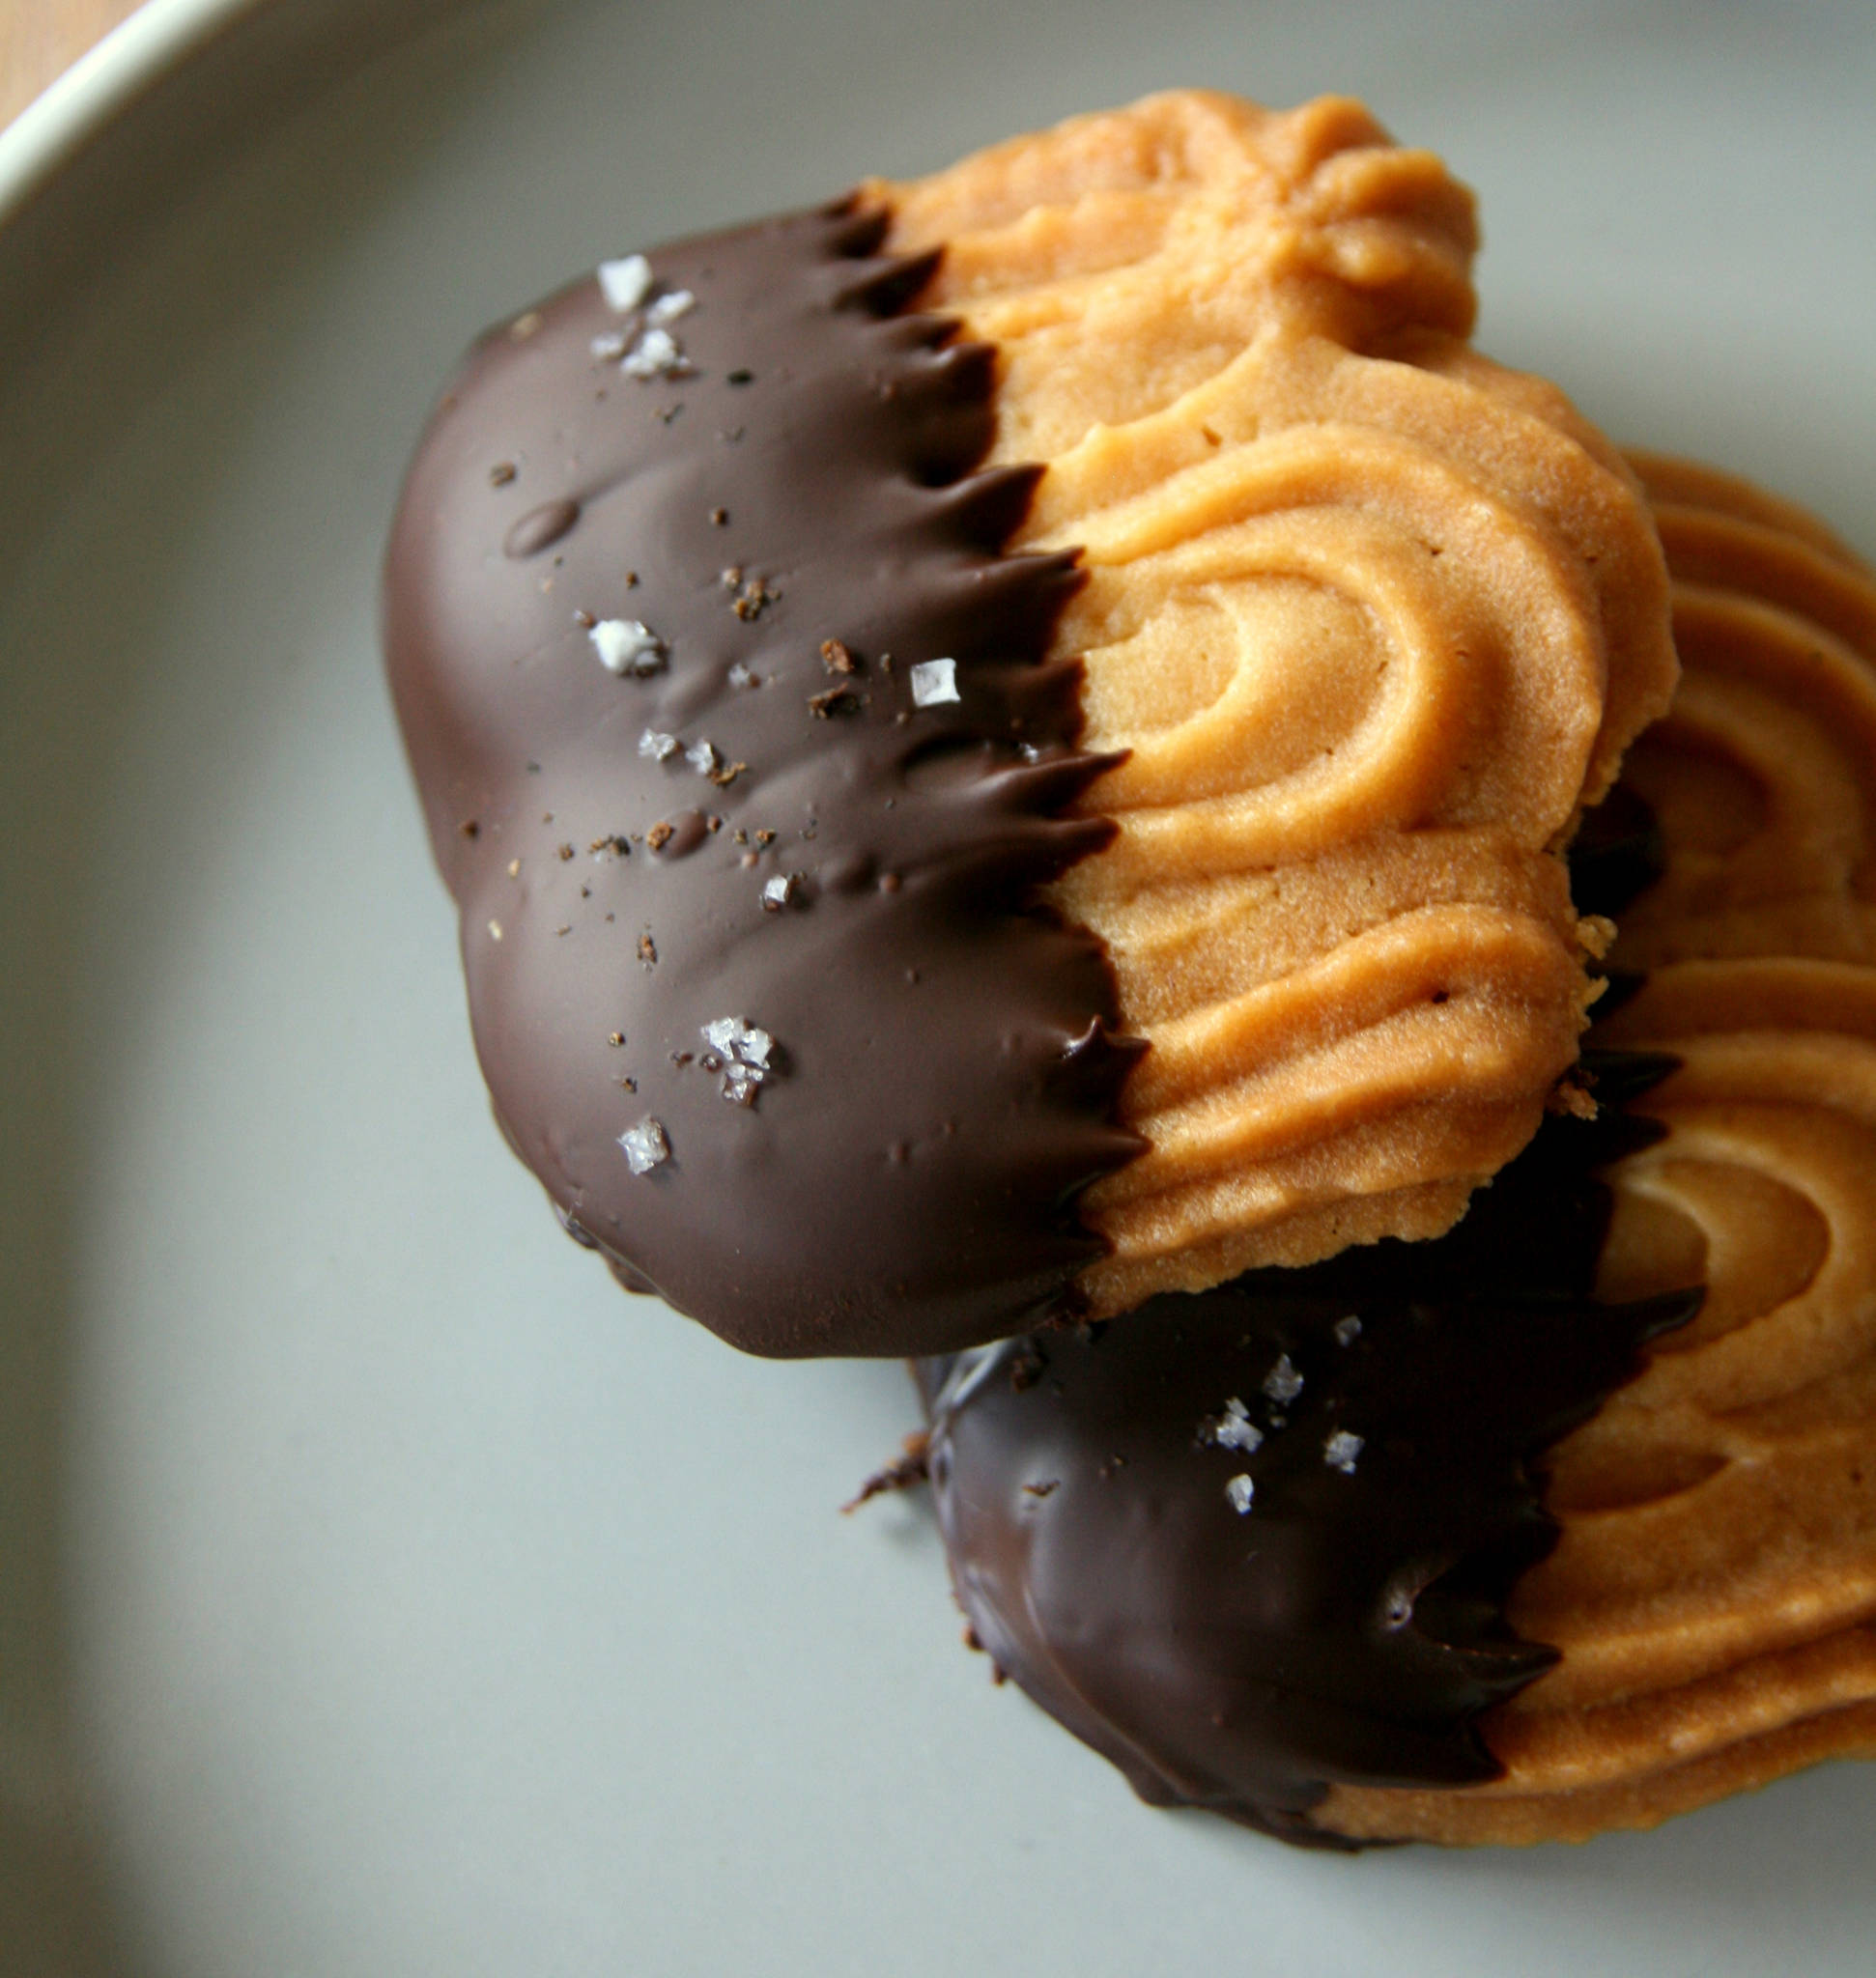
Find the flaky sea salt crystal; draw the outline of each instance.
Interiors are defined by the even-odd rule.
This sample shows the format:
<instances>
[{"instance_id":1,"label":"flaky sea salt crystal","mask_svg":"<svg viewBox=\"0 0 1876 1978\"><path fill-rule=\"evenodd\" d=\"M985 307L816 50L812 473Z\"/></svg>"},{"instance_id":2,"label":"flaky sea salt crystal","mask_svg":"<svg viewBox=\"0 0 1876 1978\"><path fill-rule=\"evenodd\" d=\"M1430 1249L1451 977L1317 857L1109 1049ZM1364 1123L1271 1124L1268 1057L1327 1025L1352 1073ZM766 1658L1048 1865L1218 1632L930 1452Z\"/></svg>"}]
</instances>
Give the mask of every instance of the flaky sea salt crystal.
<instances>
[{"instance_id":1,"label":"flaky sea salt crystal","mask_svg":"<svg viewBox=\"0 0 1876 1978\"><path fill-rule=\"evenodd\" d=\"M765 912L780 912L791 902L794 890L794 879L788 875L776 875L765 882L760 890L761 901Z\"/></svg>"},{"instance_id":2,"label":"flaky sea salt crystal","mask_svg":"<svg viewBox=\"0 0 1876 1978\"><path fill-rule=\"evenodd\" d=\"M670 1148L665 1127L657 1118L648 1116L618 1137L618 1144L625 1153L631 1171L636 1176L647 1173L669 1158Z\"/></svg>"},{"instance_id":3,"label":"flaky sea salt crystal","mask_svg":"<svg viewBox=\"0 0 1876 1978\"><path fill-rule=\"evenodd\" d=\"M700 739L685 750L685 760L698 775L711 776L721 765L721 759L715 747L708 739Z\"/></svg>"},{"instance_id":4,"label":"flaky sea salt crystal","mask_svg":"<svg viewBox=\"0 0 1876 1978\"><path fill-rule=\"evenodd\" d=\"M711 1021L700 1028L704 1041L727 1062L738 1063L760 1074L766 1073L775 1041L772 1034L739 1017L727 1016Z\"/></svg>"},{"instance_id":5,"label":"flaky sea salt crystal","mask_svg":"<svg viewBox=\"0 0 1876 1978\"><path fill-rule=\"evenodd\" d=\"M1220 1446L1238 1450L1246 1454L1254 1453L1264 1442L1263 1431L1244 1415L1228 1415L1219 1422L1214 1429L1213 1440Z\"/></svg>"},{"instance_id":6,"label":"flaky sea salt crystal","mask_svg":"<svg viewBox=\"0 0 1876 1978\"><path fill-rule=\"evenodd\" d=\"M1364 1446L1364 1437L1346 1430L1336 1430L1326 1438L1323 1447L1323 1460L1327 1466L1350 1475L1355 1471L1356 1461Z\"/></svg>"},{"instance_id":7,"label":"flaky sea salt crystal","mask_svg":"<svg viewBox=\"0 0 1876 1978\"><path fill-rule=\"evenodd\" d=\"M616 312L627 313L640 305L651 285L652 273L648 261L642 254L636 253L618 259L602 262L597 268L597 277L607 303Z\"/></svg>"},{"instance_id":8,"label":"flaky sea salt crystal","mask_svg":"<svg viewBox=\"0 0 1876 1978\"><path fill-rule=\"evenodd\" d=\"M592 338L589 344L589 350L592 356L601 361L615 361L623 357L632 343L629 337L624 331L613 331Z\"/></svg>"},{"instance_id":9,"label":"flaky sea salt crystal","mask_svg":"<svg viewBox=\"0 0 1876 1978\"><path fill-rule=\"evenodd\" d=\"M1239 1450L1248 1455L1260 1447L1264 1439L1263 1431L1250 1420L1247 1408L1239 1397L1228 1398L1219 1416L1206 1418L1200 1425L1200 1439L1216 1446Z\"/></svg>"},{"instance_id":10,"label":"flaky sea salt crystal","mask_svg":"<svg viewBox=\"0 0 1876 1978\"><path fill-rule=\"evenodd\" d=\"M648 329L622 360L620 368L629 376L647 379L675 372L683 363L682 352L675 339L661 326Z\"/></svg>"},{"instance_id":11,"label":"flaky sea salt crystal","mask_svg":"<svg viewBox=\"0 0 1876 1978\"><path fill-rule=\"evenodd\" d=\"M1241 1473L1229 1480L1225 1487L1225 1494L1234 1511L1242 1515L1251 1512L1255 1495L1254 1480L1247 1473Z\"/></svg>"},{"instance_id":12,"label":"flaky sea salt crystal","mask_svg":"<svg viewBox=\"0 0 1876 1978\"><path fill-rule=\"evenodd\" d=\"M741 1018L732 1016L716 1019L700 1028L705 1043L723 1060L723 1097L740 1105L751 1106L770 1067L770 1057L775 1041L772 1034Z\"/></svg>"},{"instance_id":13,"label":"flaky sea salt crystal","mask_svg":"<svg viewBox=\"0 0 1876 1978\"><path fill-rule=\"evenodd\" d=\"M1289 1404L1303 1391L1304 1377L1294 1369L1287 1353L1281 1355L1263 1383L1263 1392L1270 1400L1279 1404Z\"/></svg>"},{"instance_id":14,"label":"flaky sea salt crystal","mask_svg":"<svg viewBox=\"0 0 1876 1978\"><path fill-rule=\"evenodd\" d=\"M911 689L915 705L919 707L960 701L961 697L955 681L955 660L951 658L939 658L914 664L910 670Z\"/></svg>"},{"instance_id":15,"label":"flaky sea salt crystal","mask_svg":"<svg viewBox=\"0 0 1876 1978\"><path fill-rule=\"evenodd\" d=\"M604 619L589 627L588 636L603 665L614 675L630 674L641 677L658 670L664 663L666 649L662 640L641 622Z\"/></svg>"},{"instance_id":16,"label":"flaky sea salt crystal","mask_svg":"<svg viewBox=\"0 0 1876 1978\"><path fill-rule=\"evenodd\" d=\"M690 312L696 305L696 297L691 291L680 289L668 292L655 298L646 309L646 322L652 325L662 325L677 320Z\"/></svg>"},{"instance_id":17,"label":"flaky sea salt crystal","mask_svg":"<svg viewBox=\"0 0 1876 1978\"><path fill-rule=\"evenodd\" d=\"M1362 1322L1359 1316L1350 1314L1337 1321L1333 1329L1333 1335L1338 1344L1347 1346L1362 1333Z\"/></svg>"},{"instance_id":18,"label":"flaky sea salt crystal","mask_svg":"<svg viewBox=\"0 0 1876 1978\"><path fill-rule=\"evenodd\" d=\"M738 661L729 667L727 675L728 683L733 687L741 689L753 688L759 684L757 677L746 664Z\"/></svg>"},{"instance_id":19,"label":"flaky sea salt crystal","mask_svg":"<svg viewBox=\"0 0 1876 1978\"><path fill-rule=\"evenodd\" d=\"M667 760L677 751L680 746L676 737L668 733L647 729L640 736L638 747L638 751L640 757L661 761Z\"/></svg>"}]
</instances>

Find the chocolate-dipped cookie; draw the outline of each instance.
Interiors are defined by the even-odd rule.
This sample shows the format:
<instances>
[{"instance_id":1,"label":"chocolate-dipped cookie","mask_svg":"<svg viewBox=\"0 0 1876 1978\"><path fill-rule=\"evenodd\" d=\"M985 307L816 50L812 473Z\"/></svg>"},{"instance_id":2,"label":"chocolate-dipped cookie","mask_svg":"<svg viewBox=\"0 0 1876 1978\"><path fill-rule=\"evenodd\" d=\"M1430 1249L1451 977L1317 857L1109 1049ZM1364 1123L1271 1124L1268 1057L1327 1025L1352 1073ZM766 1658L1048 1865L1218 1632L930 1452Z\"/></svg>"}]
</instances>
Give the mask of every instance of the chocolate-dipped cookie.
<instances>
[{"instance_id":1,"label":"chocolate-dipped cookie","mask_svg":"<svg viewBox=\"0 0 1876 1978\"><path fill-rule=\"evenodd\" d=\"M1471 202L1432 157L1397 148L1356 106L1330 100L1284 115L1187 93L1019 140L911 185L871 184L837 207L624 258L489 333L444 396L410 474L388 554L385 623L391 679L439 862L458 901L475 1042L502 1127L579 1240L736 1343L764 1353L930 1353L1389 1235L1434 1235L1529 1137L1577 1052L1600 931L1572 906L1557 848L1672 680L1660 556L1626 470L1555 393L1469 353Z\"/></svg>"},{"instance_id":2,"label":"chocolate-dipped cookie","mask_svg":"<svg viewBox=\"0 0 1876 1978\"><path fill-rule=\"evenodd\" d=\"M1876 697L1876 581L1819 527L1717 474L1645 460L1675 578L1684 686L1578 849L1578 900L1621 918L1614 981L1584 1067L1596 1118L1553 1117L1443 1240L1379 1248L1153 1307L1100 1333L1044 1339L924 1370L932 1430L929 1464L960 1601L999 1664L1154 1799L1198 1803L1319 1846L1407 1839L1525 1842L1645 1824L1827 1756L1876 1752L1876 970L1852 955L1865 864Z\"/></svg>"}]
</instances>

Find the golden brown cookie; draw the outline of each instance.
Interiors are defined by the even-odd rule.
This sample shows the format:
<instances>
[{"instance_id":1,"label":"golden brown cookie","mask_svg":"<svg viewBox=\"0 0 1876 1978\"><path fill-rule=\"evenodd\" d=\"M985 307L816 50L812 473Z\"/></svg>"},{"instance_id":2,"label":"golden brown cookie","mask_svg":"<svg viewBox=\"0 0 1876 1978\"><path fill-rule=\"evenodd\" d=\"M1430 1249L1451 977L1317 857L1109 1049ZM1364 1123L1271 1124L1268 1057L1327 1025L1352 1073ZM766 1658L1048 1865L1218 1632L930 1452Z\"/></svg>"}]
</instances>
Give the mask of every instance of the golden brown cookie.
<instances>
[{"instance_id":1,"label":"golden brown cookie","mask_svg":"<svg viewBox=\"0 0 1876 1978\"><path fill-rule=\"evenodd\" d=\"M1083 801L1121 830L1054 890L1063 912L1104 938L1119 978L1122 1021L1151 1046L1123 1095L1122 1118L1150 1142L1146 1155L1090 1190L1083 1212L1114 1249L1082 1277L1097 1313L1123 1312L1155 1290L1204 1287L1255 1264L1303 1262L1382 1235L1433 1236L1455 1222L1472 1189L1526 1143L1578 1047L1595 930L1578 927L1558 856L1580 805L1607 790L1627 742L1664 707L1674 675L1659 551L1627 468L1556 391L1470 352L1473 202L1430 154L1398 148L1359 105L1330 98L1280 114L1214 94L1183 91L1011 141L914 184L873 188L894 210L894 244L945 251L929 299L999 351L997 461L1047 464L1017 548L1080 548L1089 582L1066 612L1058 643L1086 657L1086 746L1125 753Z\"/></svg>"},{"instance_id":2,"label":"golden brown cookie","mask_svg":"<svg viewBox=\"0 0 1876 1978\"><path fill-rule=\"evenodd\" d=\"M1187 93L1015 140L924 181L611 262L484 336L441 398L408 477L385 565L387 665L438 862L457 901L473 1034L499 1122L577 1241L734 1342L769 1354L940 1352L1388 1236L1435 1236L1530 1137L1578 1047L1601 927L1575 913L1558 850L1672 686L1664 569L1628 469L1554 391L1470 353L1472 202L1431 155L1395 147L1359 106L1328 99L1284 115Z\"/></svg>"},{"instance_id":3,"label":"golden brown cookie","mask_svg":"<svg viewBox=\"0 0 1876 1978\"><path fill-rule=\"evenodd\" d=\"M1460 1794L1334 1790L1321 1819L1346 1835L1523 1842L1642 1825L1833 1755L1876 1755L1876 966L1869 966L1869 796L1876 783L1876 579L1816 523L1734 480L1679 463L1640 459L1670 559L1684 680L1669 716L1635 747L1623 778L1654 805L1664 836L1666 874L1625 917L1614 958L1651 971L1645 986L1595 1031L1597 1043L1672 1052L1682 1066L1644 1102L1667 1135L1614 1169L1617 1206L1602 1269L1605 1289L1621 1298L1703 1279L1707 1299L1691 1325L1658 1342L1646 1371L1555 1451L1546 1504L1563 1525L1558 1548L1518 1586L1509 1613L1521 1634L1561 1647L1562 1661L1484 1725L1505 1778Z\"/></svg>"},{"instance_id":4,"label":"golden brown cookie","mask_svg":"<svg viewBox=\"0 0 1876 1978\"><path fill-rule=\"evenodd\" d=\"M1850 926L1859 841L1807 836L1789 823L1823 762L1858 775L1853 705L1876 652L1832 641L1876 595L1862 568L1812 524L1700 469L1647 464L1664 511L1688 660L1683 695L1702 710L1748 681L1752 718L1694 724L1677 707L1634 756L1660 818L1630 790L1587 831L1576 876L1611 906L1644 886L1657 827L1666 870L1632 919L1678 959L1619 982L1620 1005L1593 1030L1580 1077L1601 1104L1555 1114L1437 1240L1357 1248L1305 1268L1255 1270L1202 1295L1163 1295L1104 1328L1037 1335L919 1367L929 1427L925 1459L959 1602L996 1666L1156 1802L1203 1806L1299 1844L1529 1842L1641 1825L1828 1756L1876 1751L1876 967L1776 950L1763 863L1716 855L1744 786L1766 794L1732 843L1783 842L1813 929ZM1671 902L1693 895L1698 922L1677 919Z\"/></svg>"}]
</instances>

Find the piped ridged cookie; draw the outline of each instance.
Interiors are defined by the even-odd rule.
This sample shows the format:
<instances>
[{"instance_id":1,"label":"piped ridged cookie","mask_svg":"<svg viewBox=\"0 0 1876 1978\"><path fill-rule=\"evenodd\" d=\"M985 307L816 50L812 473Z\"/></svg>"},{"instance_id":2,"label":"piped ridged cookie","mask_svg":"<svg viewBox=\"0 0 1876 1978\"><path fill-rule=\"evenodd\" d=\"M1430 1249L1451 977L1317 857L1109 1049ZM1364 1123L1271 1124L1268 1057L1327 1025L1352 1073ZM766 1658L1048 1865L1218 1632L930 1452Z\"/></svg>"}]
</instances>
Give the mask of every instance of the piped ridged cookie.
<instances>
[{"instance_id":1,"label":"piped ridged cookie","mask_svg":"<svg viewBox=\"0 0 1876 1978\"><path fill-rule=\"evenodd\" d=\"M1120 830L1053 889L1064 915L1103 938L1118 978L1121 1021L1151 1047L1123 1093L1122 1119L1149 1143L1144 1156L1089 1190L1083 1213L1113 1249L1081 1277L1096 1313L1123 1312L1155 1290L1205 1287L1254 1264L1302 1263L1384 1235L1431 1237L1454 1223L1471 1191L1526 1143L1578 1047L1597 931L1578 924L1558 855L1580 806L1605 794L1629 740L1665 706L1674 676L1660 554L1629 470L1555 390L1471 352L1473 202L1430 154L1396 147L1360 105L1330 98L1278 114L1223 96L1185 91L1009 142L914 184L874 188L893 207L895 245L945 250L929 297L1000 353L994 460L1045 465L1019 547L1078 550L1087 579L1058 628L1060 649L1085 656L1085 746L1125 754L1081 800Z\"/></svg>"},{"instance_id":2,"label":"piped ridged cookie","mask_svg":"<svg viewBox=\"0 0 1876 1978\"><path fill-rule=\"evenodd\" d=\"M1640 459L1669 554L1684 678L1670 716L1637 746L1624 779L1651 802L1662 832L1664 876L1624 915L1614 959L1648 978L1595 1032L1600 1044L1671 1053L1680 1065L1644 1102L1666 1133L1618 1165L1603 1285L1618 1298L1703 1280L1704 1307L1687 1327L1657 1342L1647 1370L1553 1453L1546 1505L1563 1527L1556 1550L1519 1585L1508 1612L1520 1634L1558 1645L1562 1660L1482 1726L1505 1777L1461 1794L1336 1791L1319 1817L1348 1835L1522 1842L1641 1825L1832 1756L1876 1755L1876 973L1869 956L1869 795L1876 786L1876 578L1813 520L1726 476L1673 462Z\"/></svg>"},{"instance_id":3,"label":"piped ridged cookie","mask_svg":"<svg viewBox=\"0 0 1876 1978\"><path fill-rule=\"evenodd\" d=\"M1206 1806L1297 1843L1337 1848L1401 1840L1526 1843L1643 1825L1828 1757L1876 1753L1876 966L1786 949L1766 862L1785 860L1805 930L1853 928L1862 837L1808 825L1866 770L1856 705L1876 673L1876 642L1860 634L1876 580L1810 521L1705 469L1646 461L1670 551L1686 665L1681 695L1572 851L1578 901L1622 919L1607 1004L1578 1069L1589 1107L1551 1116L1446 1234L1426 1244L1379 1243L1306 1268L1260 1270L1200 1296L1165 1296L1112 1323L920 1369L930 1427L926 1460L957 1594L979 1642L1034 1699L1119 1766L1149 1801ZM1622 965L1669 951L1645 976Z\"/></svg>"},{"instance_id":4,"label":"piped ridged cookie","mask_svg":"<svg viewBox=\"0 0 1876 1978\"><path fill-rule=\"evenodd\" d=\"M1192 93L1020 139L919 183L621 258L485 334L441 398L408 476L386 560L387 667L439 863L457 901L471 1024L499 1123L577 1240L736 1343L763 1353L935 1353L1390 1236L1433 1236L1527 1140L1576 1058L1601 929L1575 913L1558 852L1672 682L1663 570L1628 470L1554 391L1470 353L1472 203L1431 155L1395 147L1358 106L1330 99L1286 115Z\"/></svg>"}]
</instances>

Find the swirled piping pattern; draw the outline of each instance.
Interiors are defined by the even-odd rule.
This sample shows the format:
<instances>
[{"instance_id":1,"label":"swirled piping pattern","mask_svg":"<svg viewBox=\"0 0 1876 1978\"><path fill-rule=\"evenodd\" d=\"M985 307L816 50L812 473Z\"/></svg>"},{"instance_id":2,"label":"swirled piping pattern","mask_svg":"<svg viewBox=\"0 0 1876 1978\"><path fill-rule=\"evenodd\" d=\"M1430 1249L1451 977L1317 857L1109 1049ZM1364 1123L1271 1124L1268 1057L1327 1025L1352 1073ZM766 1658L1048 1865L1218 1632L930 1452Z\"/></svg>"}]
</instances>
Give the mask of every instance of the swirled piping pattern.
<instances>
[{"instance_id":1,"label":"swirled piping pattern","mask_svg":"<svg viewBox=\"0 0 1876 1978\"><path fill-rule=\"evenodd\" d=\"M1578 1838L1609 1826L1644 1824L1833 1755L1876 1755L1876 987L1870 957L1870 798L1876 787L1876 578L1813 520L1724 475L1639 457L1669 556L1684 679L1669 717L1635 748L1624 778L1656 806L1666 872L1624 918L1615 962L1650 971L1644 986L1596 1030L1598 1043L1672 1052L1682 1065L1643 1105L1667 1132L1611 1171L1617 1203L1603 1264L1604 1290L1627 1298L1704 1279L1707 1298L1691 1325L1657 1342L1649 1368L1554 1451L1546 1506L1563 1526L1558 1547L1519 1585L1509 1614L1520 1633L1561 1648L1558 1665L1485 1723L1506 1776L1460 1794L1337 1791L1319 1817L1344 1833L1464 1841Z\"/></svg>"},{"instance_id":2,"label":"swirled piping pattern","mask_svg":"<svg viewBox=\"0 0 1876 1978\"><path fill-rule=\"evenodd\" d=\"M1113 1247L1081 1280L1095 1313L1121 1313L1159 1289L1200 1289L1254 1265L1304 1262L1383 1235L1433 1236L1453 1224L1472 1190L1527 1142L1579 1045L1599 928L1578 922L1558 855L1581 807L1608 789L1628 740L1665 707L1675 675L1660 553L1628 468L1557 392L1471 352L1473 202L1430 154L1397 147L1359 105L1329 98L1282 114L1207 93L1176 93L1001 146L912 185L880 186L901 252L945 244L930 299L1001 353L995 461L1046 464L1017 548L1080 551L1089 581L1066 611L1058 638L1086 659L1084 745L1125 755L1082 800L1120 831L1053 889L1063 913L1105 940L1119 980L1122 1023L1151 1047L1123 1094L1123 1122L1149 1143L1144 1156L1088 1191L1082 1214Z\"/></svg>"}]
</instances>

